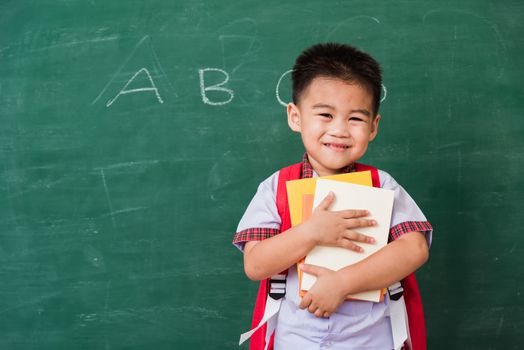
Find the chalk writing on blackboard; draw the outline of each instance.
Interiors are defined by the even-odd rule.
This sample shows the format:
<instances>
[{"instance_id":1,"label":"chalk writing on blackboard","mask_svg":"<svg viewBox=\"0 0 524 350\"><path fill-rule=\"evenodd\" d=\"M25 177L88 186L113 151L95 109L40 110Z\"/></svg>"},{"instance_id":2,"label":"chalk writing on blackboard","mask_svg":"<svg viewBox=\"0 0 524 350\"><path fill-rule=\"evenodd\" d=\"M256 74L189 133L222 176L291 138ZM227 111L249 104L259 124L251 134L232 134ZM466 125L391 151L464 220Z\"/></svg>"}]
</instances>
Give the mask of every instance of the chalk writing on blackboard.
<instances>
[{"instance_id":1,"label":"chalk writing on blackboard","mask_svg":"<svg viewBox=\"0 0 524 350\"><path fill-rule=\"evenodd\" d=\"M230 76L228 72L219 68L206 67L197 70L198 73L201 99L204 104L215 106L223 106L228 104L233 101L235 94L233 89L227 86L230 80ZM120 90L110 99L105 104L109 109L121 96L134 93L153 93L157 102L163 105L164 101L159 88L155 82L149 69L145 67L141 67L131 76ZM137 44L110 80L94 100L91 104L95 104L114 82L115 78L120 75L124 67L135 54L138 49L143 45L148 44L150 52L152 56L152 66L154 70L160 72L160 75L166 79L170 88L173 88L167 76L160 63L157 55L153 47L149 36L144 36ZM280 90L283 81L293 70L286 70L279 78L277 82L275 91L277 103L287 108L288 102L283 101ZM137 78L144 75L147 80L143 79L145 85L137 87L130 87ZM387 94L386 86L382 85L383 92L381 102L385 101ZM175 97L178 95L172 91ZM208 82L213 80L213 83Z\"/></svg>"},{"instance_id":2,"label":"chalk writing on blackboard","mask_svg":"<svg viewBox=\"0 0 524 350\"><path fill-rule=\"evenodd\" d=\"M382 102L386 99L387 95L387 91L386 86L382 84L381 86L383 91L383 95L380 101L381 102Z\"/></svg>"},{"instance_id":3,"label":"chalk writing on blackboard","mask_svg":"<svg viewBox=\"0 0 524 350\"><path fill-rule=\"evenodd\" d=\"M206 104L218 106L227 104L233 100L234 96L233 90L232 90L223 86L228 83L229 79L228 73L221 69L215 68L205 68L203 69L199 69L200 92L201 92L202 101ZM208 72L218 72L224 75L224 80L217 84L206 86L205 81L205 74ZM225 100L221 101L211 101L208 97L206 93L208 91L218 91L226 93L229 97Z\"/></svg>"},{"instance_id":4,"label":"chalk writing on blackboard","mask_svg":"<svg viewBox=\"0 0 524 350\"><path fill-rule=\"evenodd\" d=\"M104 171L103 169L100 169L100 171L104 188L111 216L113 227L117 232L117 228L115 218L113 213L114 213L112 202L110 197L108 188Z\"/></svg>"},{"instance_id":5,"label":"chalk writing on blackboard","mask_svg":"<svg viewBox=\"0 0 524 350\"><path fill-rule=\"evenodd\" d=\"M280 97L279 90L281 82L284 77L292 72L294 70L289 70L282 74L277 83L276 88L276 96L277 100L282 106L287 107L287 104L289 103L284 102Z\"/></svg>"},{"instance_id":6,"label":"chalk writing on blackboard","mask_svg":"<svg viewBox=\"0 0 524 350\"><path fill-rule=\"evenodd\" d=\"M172 93L176 96L174 89L165 72L152 45L151 39L147 34L138 42L101 91L91 103L92 105L98 102L114 82L121 74L123 70L130 62L139 50L143 50L143 46L151 56L152 67L154 71L159 72L162 77L167 81L167 85L170 89ZM119 97L120 95L139 92L147 92L151 91L155 93L155 97L160 104L164 102L156 85L153 80L149 70L145 68L141 68L131 77L115 97L106 102L106 107L110 107ZM126 90L129 85L142 73L146 74L147 77L151 85L146 88L134 89Z\"/></svg>"},{"instance_id":7,"label":"chalk writing on blackboard","mask_svg":"<svg viewBox=\"0 0 524 350\"><path fill-rule=\"evenodd\" d=\"M143 92L150 91L154 92L157 99L159 103L164 103L163 99L162 99L156 86L149 72L146 68L142 68L135 73L132 77L117 94L117 95L106 103L106 107L109 107L122 95L139 92ZM145 73L151 85L148 87L135 88L127 90L127 88L135 79L138 75L143 72Z\"/></svg>"}]
</instances>

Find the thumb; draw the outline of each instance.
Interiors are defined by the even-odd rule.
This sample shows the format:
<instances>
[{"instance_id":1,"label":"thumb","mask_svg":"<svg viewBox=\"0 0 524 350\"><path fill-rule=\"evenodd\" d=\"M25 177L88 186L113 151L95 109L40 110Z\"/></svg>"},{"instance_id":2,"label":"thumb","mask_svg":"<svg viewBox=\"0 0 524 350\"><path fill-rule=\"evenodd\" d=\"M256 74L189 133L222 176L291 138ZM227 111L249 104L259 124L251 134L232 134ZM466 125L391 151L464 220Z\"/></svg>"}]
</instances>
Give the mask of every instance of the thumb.
<instances>
[{"instance_id":1,"label":"thumb","mask_svg":"<svg viewBox=\"0 0 524 350\"><path fill-rule=\"evenodd\" d=\"M328 210L335 198L335 195L331 190L326 197L320 202L315 210L315 211L320 210Z\"/></svg>"},{"instance_id":2,"label":"thumb","mask_svg":"<svg viewBox=\"0 0 524 350\"><path fill-rule=\"evenodd\" d=\"M299 267L302 271L303 272L304 272L317 277L320 276L327 271L331 271L327 269L320 266L307 264L300 264Z\"/></svg>"}]
</instances>

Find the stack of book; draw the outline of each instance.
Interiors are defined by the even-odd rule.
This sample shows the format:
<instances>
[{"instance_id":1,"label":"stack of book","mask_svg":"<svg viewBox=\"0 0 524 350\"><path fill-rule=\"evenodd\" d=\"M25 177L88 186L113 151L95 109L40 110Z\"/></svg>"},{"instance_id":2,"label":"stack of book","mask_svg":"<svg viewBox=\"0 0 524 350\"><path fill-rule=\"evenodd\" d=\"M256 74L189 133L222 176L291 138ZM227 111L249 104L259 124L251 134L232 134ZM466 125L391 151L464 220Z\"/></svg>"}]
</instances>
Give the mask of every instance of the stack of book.
<instances>
[{"instance_id":1,"label":"stack of book","mask_svg":"<svg viewBox=\"0 0 524 350\"><path fill-rule=\"evenodd\" d=\"M372 244L354 242L363 248L365 252L356 252L345 248L328 246L316 246L301 262L324 267L335 271L356 263L368 257L382 248L387 244L395 191L372 187L371 171L363 171L317 178L312 178L288 181L286 185L292 226L296 226L309 218L319 203L332 191L336 198L328 210L335 211L350 209L363 209L369 211L370 216L365 218L376 220L377 226L355 228L356 231L374 238L376 242ZM364 292L348 296L348 299L352 299L379 302L383 300L385 289ZM298 269L300 287L299 292L302 297L312 287L316 280L315 276L304 273Z\"/></svg>"}]
</instances>

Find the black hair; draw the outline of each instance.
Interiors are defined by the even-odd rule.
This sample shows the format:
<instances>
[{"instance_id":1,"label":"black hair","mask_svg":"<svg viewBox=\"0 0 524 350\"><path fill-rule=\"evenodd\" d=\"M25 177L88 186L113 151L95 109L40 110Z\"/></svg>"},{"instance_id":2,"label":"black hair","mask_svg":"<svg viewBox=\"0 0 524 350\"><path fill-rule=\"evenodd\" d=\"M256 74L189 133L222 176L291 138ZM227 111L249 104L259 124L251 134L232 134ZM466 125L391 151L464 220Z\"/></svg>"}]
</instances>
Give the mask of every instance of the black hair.
<instances>
[{"instance_id":1,"label":"black hair","mask_svg":"<svg viewBox=\"0 0 524 350\"><path fill-rule=\"evenodd\" d=\"M321 43L308 48L301 53L296 60L292 73L292 95L293 101L296 105L304 92L312 81L319 76L339 79L346 82L358 84L367 89L372 93L373 101L373 111L374 115L378 114L382 84L381 68L377 61L370 55L361 51L354 47L348 45L336 43Z\"/></svg>"}]
</instances>

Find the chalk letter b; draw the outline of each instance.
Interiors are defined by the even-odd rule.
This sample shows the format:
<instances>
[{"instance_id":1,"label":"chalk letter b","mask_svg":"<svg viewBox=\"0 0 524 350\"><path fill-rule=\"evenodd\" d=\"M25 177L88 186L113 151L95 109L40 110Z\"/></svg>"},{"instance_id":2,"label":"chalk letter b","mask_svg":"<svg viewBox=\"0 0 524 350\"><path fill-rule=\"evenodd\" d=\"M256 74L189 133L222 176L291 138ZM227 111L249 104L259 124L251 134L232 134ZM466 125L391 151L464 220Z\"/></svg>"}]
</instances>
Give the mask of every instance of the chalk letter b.
<instances>
[{"instance_id":1,"label":"chalk letter b","mask_svg":"<svg viewBox=\"0 0 524 350\"><path fill-rule=\"evenodd\" d=\"M206 104L218 106L216 105L224 105L232 101L234 97L233 90L223 87L229 80L229 75L224 71L220 69L214 68L207 68L203 69L199 69L200 89L201 91L202 101ZM224 81L220 83L213 85L209 86L205 86L205 80L204 76L206 72L210 72L210 71L222 73L225 77ZM226 100L216 102L209 99L206 93L208 91L219 91L227 93L230 97Z\"/></svg>"}]
</instances>

